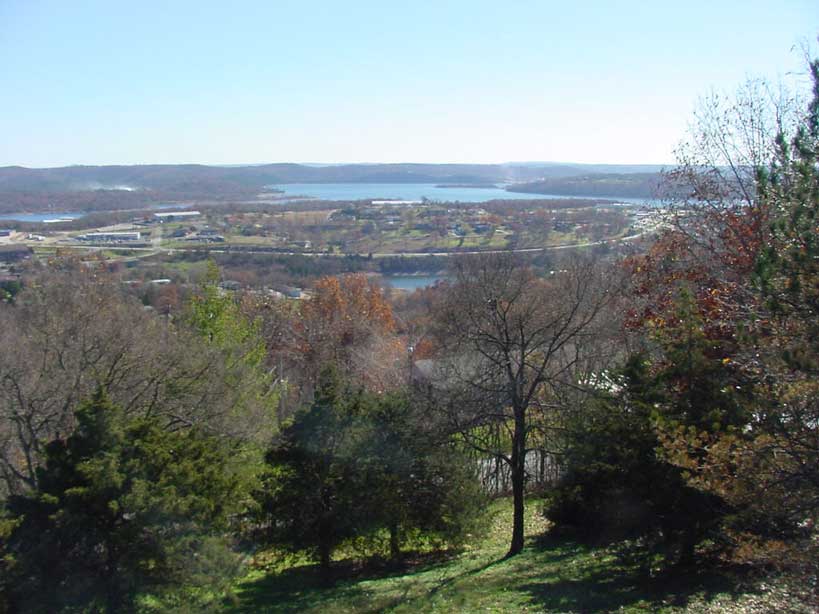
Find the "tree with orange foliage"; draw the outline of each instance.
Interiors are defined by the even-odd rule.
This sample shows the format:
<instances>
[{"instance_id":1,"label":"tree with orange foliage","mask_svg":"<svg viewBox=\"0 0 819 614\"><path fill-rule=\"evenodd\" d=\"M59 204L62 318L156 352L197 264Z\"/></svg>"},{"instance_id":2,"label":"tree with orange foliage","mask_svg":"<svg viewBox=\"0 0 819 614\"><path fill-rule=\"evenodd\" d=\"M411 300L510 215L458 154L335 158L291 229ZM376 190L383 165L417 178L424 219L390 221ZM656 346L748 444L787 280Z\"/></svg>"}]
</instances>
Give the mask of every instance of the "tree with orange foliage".
<instances>
[{"instance_id":1,"label":"tree with orange foliage","mask_svg":"<svg viewBox=\"0 0 819 614\"><path fill-rule=\"evenodd\" d=\"M341 276L321 278L310 292L310 298L300 302L290 315L290 329L286 340L278 345L276 352L289 382L295 384L297 403L309 402L320 371L328 365L334 365L344 377L373 392L383 392L406 380L398 375L405 367L406 348L396 334L396 324L391 307L380 287L361 273Z\"/></svg>"},{"instance_id":2,"label":"tree with orange foliage","mask_svg":"<svg viewBox=\"0 0 819 614\"><path fill-rule=\"evenodd\" d=\"M819 325L819 143L819 60L809 64L814 96L806 110L766 104L763 98L743 97L721 115L704 115L693 144L714 157L684 157L682 166L672 176L693 200L677 218L676 228L664 236L647 255L632 262L641 302L634 310L632 324L673 336L673 309L683 288L689 289L700 325L698 333L711 356L729 367L719 382L723 389L741 390L744 421L729 428L710 428L706 425L665 425L660 434L665 457L684 469L691 485L724 498L736 510L723 532L743 560L800 569L815 579L819 558L815 533L819 517Z\"/></svg>"}]
</instances>

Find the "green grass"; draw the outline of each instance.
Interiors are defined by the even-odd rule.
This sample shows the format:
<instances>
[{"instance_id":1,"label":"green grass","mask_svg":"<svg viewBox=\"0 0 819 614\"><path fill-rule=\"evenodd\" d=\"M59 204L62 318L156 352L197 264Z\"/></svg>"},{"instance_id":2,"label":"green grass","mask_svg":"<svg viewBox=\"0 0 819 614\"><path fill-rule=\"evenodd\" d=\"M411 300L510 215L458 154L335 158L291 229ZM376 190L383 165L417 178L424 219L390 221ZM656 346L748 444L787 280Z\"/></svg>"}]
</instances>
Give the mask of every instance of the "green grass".
<instances>
[{"instance_id":1,"label":"green grass","mask_svg":"<svg viewBox=\"0 0 819 614\"><path fill-rule=\"evenodd\" d=\"M492 519L485 536L458 552L430 553L410 555L399 565L370 560L365 563L348 558L336 561L333 581L329 584L320 577L317 567L304 561L254 570L239 584L225 612L233 614L302 612L307 613L474 613L530 612L535 613L594 613L601 612L639 613L699 611L715 597L732 602L735 583L728 575L687 573L652 576L646 567L644 558L636 557L625 546L594 547L543 534L546 527L532 504L527 515L527 546L522 554L509 559L504 558L509 539L511 509L508 501L497 501L490 508Z\"/></svg>"}]
</instances>

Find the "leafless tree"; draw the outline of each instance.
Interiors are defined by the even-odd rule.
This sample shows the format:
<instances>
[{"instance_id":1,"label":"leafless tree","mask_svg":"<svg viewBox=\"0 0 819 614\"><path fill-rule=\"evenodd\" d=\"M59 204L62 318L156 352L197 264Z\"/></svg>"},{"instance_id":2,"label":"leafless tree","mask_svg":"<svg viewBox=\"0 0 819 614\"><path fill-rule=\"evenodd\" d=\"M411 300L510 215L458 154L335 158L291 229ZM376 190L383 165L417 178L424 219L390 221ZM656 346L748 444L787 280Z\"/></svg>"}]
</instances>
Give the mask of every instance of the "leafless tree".
<instances>
[{"instance_id":1,"label":"leafless tree","mask_svg":"<svg viewBox=\"0 0 819 614\"><path fill-rule=\"evenodd\" d=\"M268 435L268 409L254 402L246 387L250 380L230 365L216 348L209 347L200 336L147 310L115 283L89 274L63 273L32 279L31 286L19 295L14 305L0 304L0 479L7 492L15 492L36 486L36 470L47 442L73 433L75 408L99 386L106 388L113 399L133 416L158 416L170 430L196 426L239 440Z\"/></svg>"},{"instance_id":2,"label":"leafless tree","mask_svg":"<svg viewBox=\"0 0 819 614\"><path fill-rule=\"evenodd\" d=\"M449 428L475 449L508 465L510 471L514 506L513 531L509 556L520 553L524 542L523 526L527 452L531 434L544 426L548 410L556 408L568 388L578 388L577 369L585 364L600 328L606 324L601 318L616 296L613 283L616 276L604 274L602 267L589 260L573 259L560 270L541 278L519 258L511 253L458 260L453 269L454 281L437 310L439 346L445 348L437 369L444 412Z\"/></svg>"},{"instance_id":3,"label":"leafless tree","mask_svg":"<svg viewBox=\"0 0 819 614\"><path fill-rule=\"evenodd\" d=\"M771 211L757 196L758 171L769 168L777 154L777 134L791 134L802 119L805 105L799 75L790 75L791 79L775 84L763 79L749 79L732 94L713 92L699 100L685 139L675 151L677 164L665 174L661 194L672 210L671 220L676 230L686 236L692 249L698 249L718 255L739 248L751 252L760 244L767 229Z\"/></svg>"}]
</instances>

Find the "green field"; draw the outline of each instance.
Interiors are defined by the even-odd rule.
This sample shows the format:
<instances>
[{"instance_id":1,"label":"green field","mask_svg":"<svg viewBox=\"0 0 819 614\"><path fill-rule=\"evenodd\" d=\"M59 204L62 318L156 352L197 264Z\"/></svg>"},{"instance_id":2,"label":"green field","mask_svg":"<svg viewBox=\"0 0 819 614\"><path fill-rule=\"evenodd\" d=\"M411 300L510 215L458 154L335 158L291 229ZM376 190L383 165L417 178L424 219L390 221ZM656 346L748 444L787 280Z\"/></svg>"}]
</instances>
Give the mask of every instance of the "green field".
<instances>
[{"instance_id":1,"label":"green field","mask_svg":"<svg viewBox=\"0 0 819 614\"><path fill-rule=\"evenodd\" d=\"M510 502L498 501L490 509L492 520L484 538L458 552L415 554L399 565L343 558L335 562L335 577L331 585L321 580L316 566L308 563L285 565L268 564L250 573L236 588L233 599L223 612L234 614L303 612L308 613L488 613L528 612L533 613L646 613L782 611L783 595L742 593L738 576L727 572L659 573L626 545L595 547L549 536L534 504L529 506L527 522L528 545L521 555L504 560L510 528ZM773 609L756 609L756 604Z\"/></svg>"}]
</instances>

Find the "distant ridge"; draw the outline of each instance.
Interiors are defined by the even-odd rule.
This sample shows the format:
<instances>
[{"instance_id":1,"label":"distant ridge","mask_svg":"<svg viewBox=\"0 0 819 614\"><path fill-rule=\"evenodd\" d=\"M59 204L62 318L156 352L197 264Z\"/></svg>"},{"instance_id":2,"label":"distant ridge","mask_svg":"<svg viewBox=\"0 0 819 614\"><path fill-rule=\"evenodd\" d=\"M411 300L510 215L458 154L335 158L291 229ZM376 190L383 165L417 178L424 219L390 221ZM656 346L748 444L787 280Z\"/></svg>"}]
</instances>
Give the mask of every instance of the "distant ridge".
<instances>
[{"instance_id":1,"label":"distant ridge","mask_svg":"<svg viewBox=\"0 0 819 614\"><path fill-rule=\"evenodd\" d=\"M428 164L422 163L358 164L306 164L284 163L235 165L212 165L190 164L168 165L120 165L92 166L81 165L53 168L31 168L12 166L0 168L0 191L32 190L37 191L59 191L88 189L85 184L93 184L92 189L103 189L109 186L128 185L138 189L191 189L191 182L222 183L229 189L240 187L255 190L272 183L410 183L445 182L449 183L530 182L547 178L570 177L597 173L620 174L657 172L663 167L659 165L593 165L531 162L527 163L483 164Z\"/></svg>"},{"instance_id":2,"label":"distant ridge","mask_svg":"<svg viewBox=\"0 0 819 614\"><path fill-rule=\"evenodd\" d=\"M73 166L54 168L29 168L14 166L0 168L0 212L55 210L86 210L119 209L172 201L218 200L223 201L250 199L274 185L293 183L361 183L510 184L509 191L563 195L593 195L597 194L648 197L652 184L656 182L659 165L578 165L533 162L496 164L435 164L413 163L370 164L364 163L331 165L284 163L237 165L155 164L141 165Z\"/></svg>"}]
</instances>

